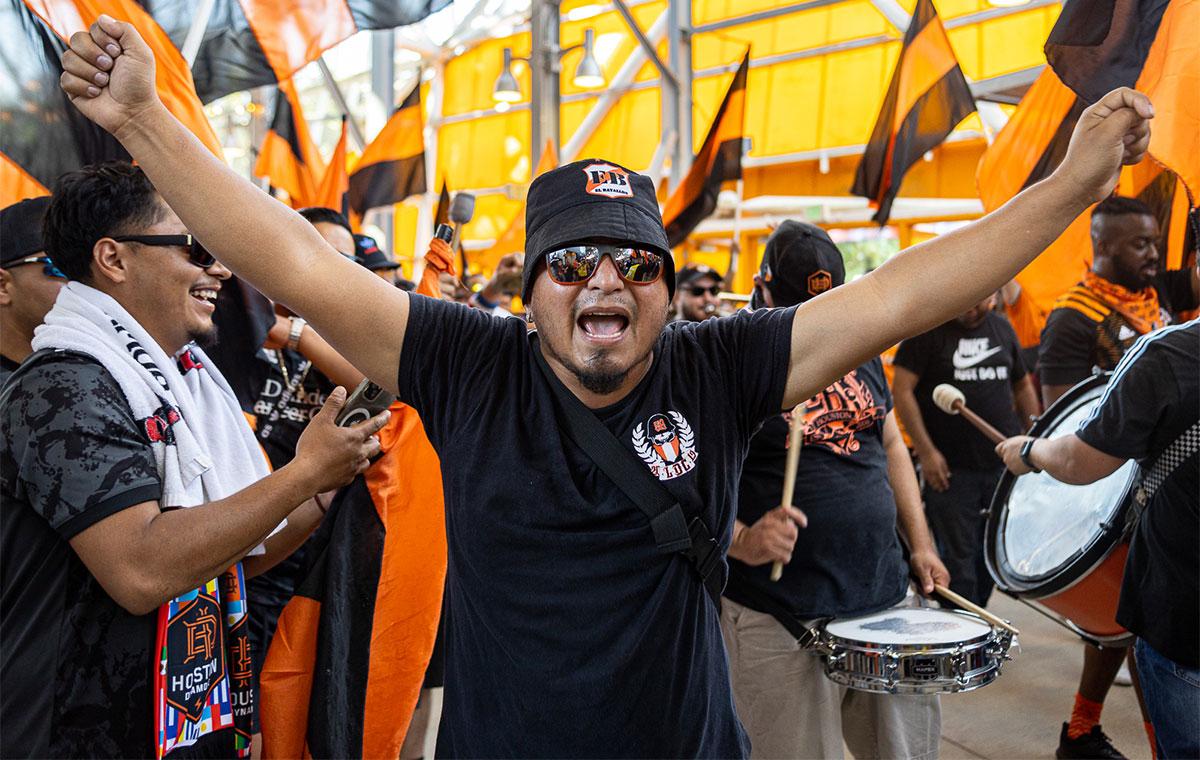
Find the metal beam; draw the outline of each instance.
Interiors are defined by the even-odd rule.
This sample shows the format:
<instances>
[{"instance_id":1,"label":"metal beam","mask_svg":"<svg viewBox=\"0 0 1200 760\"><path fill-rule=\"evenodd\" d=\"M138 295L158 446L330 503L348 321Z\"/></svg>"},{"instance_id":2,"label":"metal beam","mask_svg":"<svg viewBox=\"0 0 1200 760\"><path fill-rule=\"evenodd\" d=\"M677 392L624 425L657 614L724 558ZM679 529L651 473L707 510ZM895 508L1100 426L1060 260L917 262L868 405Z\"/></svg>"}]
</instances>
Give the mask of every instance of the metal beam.
<instances>
[{"instance_id":1,"label":"metal beam","mask_svg":"<svg viewBox=\"0 0 1200 760\"><path fill-rule=\"evenodd\" d=\"M549 140L557 152L560 142L559 130L561 101L559 74L562 65L559 60L560 44L560 17L557 0L533 0L531 11L531 52L530 59L531 83L531 166L536 165L544 144Z\"/></svg>"},{"instance_id":2,"label":"metal beam","mask_svg":"<svg viewBox=\"0 0 1200 760\"><path fill-rule=\"evenodd\" d=\"M804 50L751 59L750 64L751 69L764 67L849 50L872 46L878 44L899 40L900 38L890 35L877 35L870 37L834 43ZM694 72L695 78L701 78L735 72L740 64L739 61Z\"/></svg>"},{"instance_id":3,"label":"metal beam","mask_svg":"<svg viewBox=\"0 0 1200 760\"><path fill-rule=\"evenodd\" d=\"M802 2L761 11L705 24L696 27L692 30L694 34L700 34L712 32L731 27L770 19L798 12L845 2L847 0L810 0Z\"/></svg>"},{"instance_id":4,"label":"metal beam","mask_svg":"<svg viewBox=\"0 0 1200 760\"><path fill-rule=\"evenodd\" d=\"M658 56L654 45L649 41L632 15L628 7L623 0L614 0L614 4L628 27L644 50L649 59L659 71L661 76L669 80L675 87L679 87L679 80L675 75L661 60Z\"/></svg>"},{"instance_id":5,"label":"metal beam","mask_svg":"<svg viewBox=\"0 0 1200 760\"><path fill-rule=\"evenodd\" d=\"M364 137L345 100L344 96L331 71L322 56L316 60L326 86L339 110L342 114L348 126L348 130L357 147L360 152L365 148L366 144Z\"/></svg>"},{"instance_id":6,"label":"metal beam","mask_svg":"<svg viewBox=\"0 0 1200 760\"><path fill-rule=\"evenodd\" d=\"M943 21L943 26L947 29L956 28L996 18L1000 18L1043 7L1060 5L1062 0L1032 0L1024 5L1005 7L997 7L975 12Z\"/></svg>"},{"instance_id":7,"label":"metal beam","mask_svg":"<svg viewBox=\"0 0 1200 760\"><path fill-rule=\"evenodd\" d=\"M190 69L193 65L215 6L215 0L201 0L198 4L190 27L180 51Z\"/></svg>"},{"instance_id":8,"label":"metal beam","mask_svg":"<svg viewBox=\"0 0 1200 760\"><path fill-rule=\"evenodd\" d=\"M662 95L671 98L671 107L662 109L664 114L672 117L663 124L664 138L668 133L675 137L675 146L671 166L670 180L673 186L681 182L692 164L693 128L693 84L694 76L692 52L693 31L690 0L669 0L667 12L669 16L669 61L678 78L678 86Z\"/></svg>"}]
</instances>

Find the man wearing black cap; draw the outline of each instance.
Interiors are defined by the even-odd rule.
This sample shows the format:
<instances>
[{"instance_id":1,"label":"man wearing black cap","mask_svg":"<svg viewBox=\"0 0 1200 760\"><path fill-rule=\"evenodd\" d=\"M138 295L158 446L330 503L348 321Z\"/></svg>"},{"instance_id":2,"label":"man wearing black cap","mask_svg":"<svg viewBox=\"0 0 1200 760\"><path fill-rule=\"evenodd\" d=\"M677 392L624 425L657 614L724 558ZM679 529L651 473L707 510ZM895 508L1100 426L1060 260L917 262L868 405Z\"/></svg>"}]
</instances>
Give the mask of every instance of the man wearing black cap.
<instances>
[{"instance_id":1,"label":"man wearing black cap","mask_svg":"<svg viewBox=\"0 0 1200 760\"><path fill-rule=\"evenodd\" d=\"M25 200L0 210L0 385L32 351L31 344L34 330L52 306L59 290L67 280L44 254L41 234L42 216L51 199L47 196Z\"/></svg>"},{"instance_id":2,"label":"man wearing black cap","mask_svg":"<svg viewBox=\"0 0 1200 760\"><path fill-rule=\"evenodd\" d=\"M798 309L770 310L664 329L675 273L651 179L606 160L581 160L540 175L528 189L523 299L538 331L469 309L400 292L328 250L310 226L218 162L159 102L151 81L152 55L132 26L103 17L65 53L63 86L83 113L119 137L184 219L239 275L304 316L365 374L417 409L442 463L449 553L446 599L446 687L438 754L449 756L744 756L750 748L735 713L712 588L719 588L732 533L739 469L751 434L763 419L801 402L901 338L944 321L1004 283L1056 237L1071 219L1115 184L1120 163L1139 160L1148 140L1149 102L1132 91L1116 91L1081 117L1072 151L1053 178L1030 189L986 220L911 250L868 276ZM601 469L592 457L610 436L619 448Z\"/></svg>"},{"instance_id":3,"label":"man wearing black cap","mask_svg":"<svg viewBox=\"0 0 1200 760\"><path fill-rule=\"evenodd\" d=\"M719 296L724 281L717 271L705 265L699 264L688 264L677 273L677 290L674 300L677 320L700 322L710 318L720 316L718 311L721 304Z\"/></svg>"},{"instance_id":4,"label":"man wearing black cap","mask_svg":"<svg viewBox=\"0 0 1200 760\"><path fill-rule=\"evenodd\" d=\"M881 695L847 689L824 677L824 662L815 650L799 646L796 640L820 618L866 615L895 606L907 599L910 570L921 593L930 594L935 582L945 586L950 579L936 552L924 518L916 477L891 408L891 397L878 356L851 371L789 413L770 417L751 441L738 490L737 520L730 550L730 576L720 618L729 657L736 706L752 742L753 757L841 757L843 740L857 758L936 758L940 736L940 705L937 696ZM768 238L760 271L755 277L755 302L774 308L796 305L844 284L844 265L840 251L823 229L788 219ZM779 506L791 426L804 425L793 506ZM787 563L778 581L771 581L772 562ZM905 562L897 528L910 548L909 562Z\"/></svg>"}]
</instances>

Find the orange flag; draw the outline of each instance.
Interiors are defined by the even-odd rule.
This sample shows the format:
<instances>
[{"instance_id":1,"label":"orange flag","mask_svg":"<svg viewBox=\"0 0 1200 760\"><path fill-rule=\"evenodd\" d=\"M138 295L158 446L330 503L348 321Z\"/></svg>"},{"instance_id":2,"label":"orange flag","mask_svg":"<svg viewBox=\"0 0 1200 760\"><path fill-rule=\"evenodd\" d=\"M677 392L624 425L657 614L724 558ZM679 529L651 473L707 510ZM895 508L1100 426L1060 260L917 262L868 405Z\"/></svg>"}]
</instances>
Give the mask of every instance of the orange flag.
<instances>
[{"instance_id":1,"label":"orange flag","mask_svg":"<svg viewBox=\"0 0 1200 760\"><path fill-rule=\"evenodd\" d=\"M299 97L291 80L280 83L277 89L274 114L254 168L254 175L268 178L272 185L287 192L293 209L317 205L317 180L325 175L326 167L312 139L300 107Z\"/></svg>"},{"instance_id":2,"label":"orange flag","mask_svg":"<svg viewBox=\"0 0 1200 760\"><path fill-rule=\"evenodd\" d=\"M313 205L323 206L344 212L348 211L346 196L348 189L348 175L346 155L348 130L345 117L343 117L341 135L320 185L317 189Z\"/></svg>"}]
</instances>

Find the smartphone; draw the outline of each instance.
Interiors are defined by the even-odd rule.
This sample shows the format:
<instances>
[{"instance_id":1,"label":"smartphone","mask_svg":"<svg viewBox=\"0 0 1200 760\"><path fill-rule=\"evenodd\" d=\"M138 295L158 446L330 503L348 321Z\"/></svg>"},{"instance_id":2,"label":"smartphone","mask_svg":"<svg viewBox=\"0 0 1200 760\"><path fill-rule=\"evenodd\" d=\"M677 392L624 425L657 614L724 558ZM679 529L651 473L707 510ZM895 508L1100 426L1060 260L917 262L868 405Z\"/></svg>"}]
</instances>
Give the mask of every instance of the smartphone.
<instances>
[{"instance_id":1,"label":"smartphone","mask_svg":"<svg viewBox=\"0 0 1200 760\"><path fill-rule=\"evenodd\" d=\"M368 380L364 379L359 385L347 398L343 407L335 420L336 425L346 427L351 426L365 421L382 411L388 409L395 400L394 395Z\"/></svg>"}]
</instances>

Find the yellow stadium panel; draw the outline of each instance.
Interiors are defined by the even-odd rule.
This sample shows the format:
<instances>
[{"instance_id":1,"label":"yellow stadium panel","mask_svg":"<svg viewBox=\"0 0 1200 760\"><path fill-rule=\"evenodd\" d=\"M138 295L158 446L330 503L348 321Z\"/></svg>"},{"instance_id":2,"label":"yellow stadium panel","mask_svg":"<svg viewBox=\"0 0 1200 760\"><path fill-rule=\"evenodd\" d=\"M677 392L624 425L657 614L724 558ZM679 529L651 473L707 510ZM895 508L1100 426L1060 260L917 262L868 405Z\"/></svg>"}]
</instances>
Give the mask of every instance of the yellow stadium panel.
<instances>
[{"instance_id":1,"label":"yellow stadium panel","mask_svg":"<svg viewBox=\"0 0 1200 760\"><path fill-rule=\"evenodd\" d=\"M734 63L739 60L747 44L751 45L752 59L806 50L822 46L877 36L882 34L895 35L895 31L867 0L853 0L848 2L775 17L757 22L725 28L715 32L696 35L693 41L693 63L697 70Z\"/></svg>"},{"instance_id":2,"label":"yellow stadium panel","mask_svg":"<svg viewBox=\"0 0 1200 760\"><path fill-rule=\"evenodd\" d=\"M1059 14L1060 6L1049 6L1009 16L993 19L965 28L975 32L978 43L978 54L973 59L960 50L958 29L950 30L949 36L966 76L974 80L990 78L1040 65L1045 63L1043 48L1045 41Z\"/></svg>"},{"instance_id":3,"label":"yellow stadium panel","mask_svg":"<svg viewBox=\"0 0 1200 760\"><path fill-rule=\"evenodd\" d=\"M445 82L442 112L446 117L494 107L495 102L492 96L493 87L503 68L503 48L512 47L514 56L529 57L530 35L526 33L486 41L447 62L445 70ZM512 71L520 87L524 102L528 102L530 95L530 77L528 67L524 62L514 62Z\"/></svg>"},{"instance_id":4,"label":"yellow stadium panel","mask_svg":"<svg viewBox=\"0 0 1200 760\"><path fill-rule=\"evenodd\" d=\"M493 240L506 230L517 213L524 213L524 202L517 200L509 200L505 194L479 195L476 200L475 211L472 222L464 226L463 237L468 240Z\"/></svg>"},{"instance_id":5,"label":"yellow stadium panel","mask_svg":"<svg viewBox=\"0 0 1200 760\"><path fill-rule=\"evenodd\" d=\"M395 250L391 252L394 257L401 261L405 276L411 278L412 274L412 267L411 262L405 260L424 254L425 250L415 251L419 211L417 206L407 203L394 204L393 211L393 238Z\"/></svg>"},{"instance_id":6,"label":"yellow stadium panel","mask_svg":"<svg viewBox=\"0 0 1200 760\"><path fill-rule=\"evenodd\" d=\"M525 110L443 125L438 134L438 172L447 179L450 187L455 189L498 187L513 182L528 182L530 173L529 148L528 144L531 124L529 111Z\"/></svg>"},{"instance_id":7,"label":"yellow stadium panel","mask_svg":"<svg viewBox=\"0 0 1200 760\"><path fill-rule=\"evenodd\" d=\"M651 89L627 93L607 115L593 135L583 146L578 157L602 157L637 170L648 168L659 141L657 137L661 132L661 111L659 90ZM563 106L561 127L564 142L577 127L595 101L589 101Z\"/></svg>"},{"instance_id":8,"label":"yellow stadium panel","mask_svg":"<svg viewBox=\"0 0 1200 760\"><path fill-rule=\"evenodd\" d=\"M762 69L751 69L748 76L745 120L746 134L752 139L751 156L775 155L808 149L817 144L824 115L823 109L819 107L826 86L824 57L799 60ZM774 92L778 97L769 97Z\"/></svg>"},{"instance_id":9,"label":"yellow stadium panel","mask_svg":"<svg viewBox=\"0 0 1200 760\"><path fill-rule=\"evenodd\" d=\"M827 55L826 85L822 101L813 105L821 111L821 127L816 143L802 149L826 148L866 144L876 119L900 49L900 43L896 42ZM781 97L781 92L772 95L773 102Z\"/></svg>"}]
</instances>

